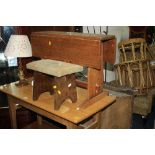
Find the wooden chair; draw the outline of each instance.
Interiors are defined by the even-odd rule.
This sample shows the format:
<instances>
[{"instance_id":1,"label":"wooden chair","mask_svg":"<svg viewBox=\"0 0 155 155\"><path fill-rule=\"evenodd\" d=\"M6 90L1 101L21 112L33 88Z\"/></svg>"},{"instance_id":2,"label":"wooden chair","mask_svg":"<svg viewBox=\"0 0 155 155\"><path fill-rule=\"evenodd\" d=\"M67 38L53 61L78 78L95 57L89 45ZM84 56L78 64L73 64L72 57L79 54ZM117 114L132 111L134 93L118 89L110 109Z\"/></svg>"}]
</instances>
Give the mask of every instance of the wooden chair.
<instances>
[{"instance_id":1,"label":"wooden chair","mask_svg":"<svg viewBox=\"0 0 155 155\"><path fill-rule=\"evenodd\" d=\"M116 73L117 78L120 85L130 87L137 91L137 95L147 94L149 88L151 88L153 84L152 78L152 74L150 64L150 57L149 52L147 49L147 45L145 39L141 38L134 38L132 39L124 40L119 43L118 46L120 54L120 64L115 65Z\"/></svg>"},{"instance_id":2,"label":"wooden chair","mask_svg":"<svg viewBox=\"0 0 155 155\"><path fill-rule=\"evenodd\" d=\"M131 88L134 89L137 95L147 94L149 89L153 86L152 73L150 65L150 62L146 60L142 60L144 61L139 61L124 63L115 65L116 80L117 80L120 86L126 86Z\"/></svg>"},{"instance_id":3,"label":"wooden chair","mask_svg":"<svg viewBox=\"0 0 155 155\"><path fill-rule=\"evenodd\" d=\"M151 111L152 107L152 99L155 92L155 89L153 89L152 69L150 65L150 61L151 59L150 55L145 39L139 38L134 38L132 39L124 40L119 43L118 46L120 53L120 63L116 65L115 66L116 74L116 78L120 86L123 86L132 88L134 92L134 96L133 103L134 101L133 108L133 113L138 114L143 116L147 116Z\"/></svg>"},{"instance_id":4,"label":"wooden chair","mask_svg":"<svg viewBox=\"0 0 155 155\"><path fill-rule=\"evenodd\" d=\"M120 52L120 63L131 62L133 62L137 60L145 60L149 58L149 53L147 51L147 45L145 39L141 38L133 38L135 39L130 39L121 41L118 45L118 48Z\"/></svg>"}]
</instances>

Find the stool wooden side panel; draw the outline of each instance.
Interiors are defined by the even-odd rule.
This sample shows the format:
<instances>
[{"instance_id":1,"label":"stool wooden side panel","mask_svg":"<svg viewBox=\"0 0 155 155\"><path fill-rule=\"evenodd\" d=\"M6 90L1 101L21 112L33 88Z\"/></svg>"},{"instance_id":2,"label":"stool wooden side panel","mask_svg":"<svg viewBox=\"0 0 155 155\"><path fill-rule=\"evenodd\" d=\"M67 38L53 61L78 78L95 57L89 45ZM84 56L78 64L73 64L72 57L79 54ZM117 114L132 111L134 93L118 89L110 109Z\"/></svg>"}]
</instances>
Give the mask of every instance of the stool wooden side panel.
<instances>
[{"instance_id":1,"label":"stool wooden side panel","mask_svg":"<svg viewBox=\"0 0 155 155\"><path fill-rule=\"evenodd\" d=\"M55 77L42 73L35 71L34 72L34 77L33 94L33 100L37 100L42 93L46 92L50 92L51 95L54 95L54 106L55 110L58 110L63 102L67 99L70 98L73 103L77 101L77 97L76 84L75 74L72 74L60 77Z\"/></svg>"},{"instance_id":2,"label":"stool wooden side panel","mask_svg":"<svg viewBox=\"0 0 155 155\"><path fill-rule=\"evenodd\" d=\"M34 75L33 88L33 100L37 100L41 94L42 93L46 92L50 92L50 94L53 94L54 92L52 88L52 83L54 78L51 76L45 74L39 73L41 72L34 71Z\"/></svg>"},{"instance_id":3,"label":"stool wooden side panel","mask_svg":"<svg viewBox=\"0 0 155 155\"><path fill-rule=\"evenodd\" d=\"M54 98L55 100L54 107L57 111L59 109L61 105L67 98L71 99L71 100L73 103L77 101L77 95L76 86L75 75L73 74L69 74L71 75L67 75L62 77L54 77L53 87L54 91Z\"/></svg>"}]
</instances>

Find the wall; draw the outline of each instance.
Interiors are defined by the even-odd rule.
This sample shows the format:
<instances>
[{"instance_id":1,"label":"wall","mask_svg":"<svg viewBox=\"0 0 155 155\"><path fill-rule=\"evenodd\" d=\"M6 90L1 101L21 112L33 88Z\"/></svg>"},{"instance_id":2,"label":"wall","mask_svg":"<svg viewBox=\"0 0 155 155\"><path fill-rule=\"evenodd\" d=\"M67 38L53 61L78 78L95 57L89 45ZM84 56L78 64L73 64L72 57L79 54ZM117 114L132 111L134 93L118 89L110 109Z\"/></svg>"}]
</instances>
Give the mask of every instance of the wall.
<instances>
[{"instance_id":1,"label":"wall","mask_svg":"<svg viewBox=\"0 0 155 155\"><path fill-rule=\"evenodd\" d=\"M127 26L101 26L102 27L98 26L83 26L83 33L87 33L90 32L88 33L104 34L104 30L105 32L108 27L108 34L111 35L115 35L116 39L117 39L116 50L116 56L115 63L119 63L119 52L117 47L118 43L122 40L130 38L129 37L129 27ZM115 79L115 75L113 71L107 70L106 75L106 82L107 82L111 81Z\"/></svg>"}]
</instances>

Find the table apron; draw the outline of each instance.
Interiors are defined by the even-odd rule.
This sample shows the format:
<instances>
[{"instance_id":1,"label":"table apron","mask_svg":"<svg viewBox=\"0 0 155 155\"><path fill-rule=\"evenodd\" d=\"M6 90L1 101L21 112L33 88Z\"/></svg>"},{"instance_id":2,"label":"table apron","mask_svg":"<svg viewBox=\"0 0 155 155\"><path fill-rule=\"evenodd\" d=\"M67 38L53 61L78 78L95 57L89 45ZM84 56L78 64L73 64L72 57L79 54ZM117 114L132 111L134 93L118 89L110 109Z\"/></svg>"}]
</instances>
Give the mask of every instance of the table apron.
<instances>
[{"instance_id":1,"label":"table apron","mask_svg":"<svg viewBox=\"0 0 155 155\"><path fill-rule=\"evenodd\" d=\"M68 128L79 128L78 125L71 122L61 117L55 115L51 113L37 107L28 103L25 101L19 99L10 95L7 95L8 99L9 108L10 107L12 107L11 103L12 105L13 103L16 107L16 104L18 104L38 114L46 117L59 123L64 125ZM15 114L16 113L13 113L9 115ZM10 116L11 118L11 119L14 117ZM15 121L15 120L11 120L11 121ZM12 110L14 110L13 108Z\"/></svg>"}]
</instances>

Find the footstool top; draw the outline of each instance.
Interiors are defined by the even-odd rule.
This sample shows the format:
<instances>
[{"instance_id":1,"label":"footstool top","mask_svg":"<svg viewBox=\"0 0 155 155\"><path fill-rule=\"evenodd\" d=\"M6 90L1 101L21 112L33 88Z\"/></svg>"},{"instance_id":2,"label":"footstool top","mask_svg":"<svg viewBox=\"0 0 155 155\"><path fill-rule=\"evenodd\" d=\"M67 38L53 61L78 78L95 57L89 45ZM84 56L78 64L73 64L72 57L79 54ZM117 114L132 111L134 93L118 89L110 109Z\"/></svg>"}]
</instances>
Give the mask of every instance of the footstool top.
<instances>
[{"instance_id":1,"label":"footstool top","mask_svg":"<svg viewBox=\"0 0 155 155\"><path fill-rule=\"evenodd\" d=\"M54 76L59 77L70 74L83 71L83 67L79 65L68 63L61 61L52 60L48 59L41 59L43 60L34 61L27 64L26 67L29 69L40 72L50 75Z\"/></svg>"}]
</instances>

